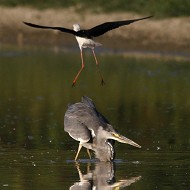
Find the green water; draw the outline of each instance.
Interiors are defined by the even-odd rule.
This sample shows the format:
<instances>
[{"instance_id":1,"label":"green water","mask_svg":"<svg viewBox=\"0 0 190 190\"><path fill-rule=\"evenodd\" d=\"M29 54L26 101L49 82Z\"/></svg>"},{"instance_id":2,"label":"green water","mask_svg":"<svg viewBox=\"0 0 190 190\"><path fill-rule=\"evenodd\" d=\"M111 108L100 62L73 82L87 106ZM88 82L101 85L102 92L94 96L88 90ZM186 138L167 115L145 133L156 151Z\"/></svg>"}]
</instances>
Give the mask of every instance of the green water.
<instances>
[{"instance_id":1,"label":"green water","mask_svg":"<svg viewBox=\"0 0 190 190\"><path fill-rule=\"evenodd\" d=\"M189 189L190 183L190 68L189 62L169 61L155 59L143 59L127 58L117 55L110 55L98 54L100 66L106 85L102 87L98 72L92 55L87 50L85 57L86 66L74 88L72 86L73 79L81 65L79 52L62 52L54 53L50 51L34 50L1 50L0 55L0 159L0 189L60 189L79 188L77 182L81 181L81 189L92 189L93 185L100 189L108 188L113 189L121 188L128 189ZM79 102L84 94L93 99L98 109L120 133L140 144L143 149L137 149L124 144L116 143L116 160L114 164L102 164L88 158L84 148L79 156L81 162L77 165L73 161L78 146L77 142L73 140L63 130L63 118L69 102Z\"/></svg>"}]
</instances>

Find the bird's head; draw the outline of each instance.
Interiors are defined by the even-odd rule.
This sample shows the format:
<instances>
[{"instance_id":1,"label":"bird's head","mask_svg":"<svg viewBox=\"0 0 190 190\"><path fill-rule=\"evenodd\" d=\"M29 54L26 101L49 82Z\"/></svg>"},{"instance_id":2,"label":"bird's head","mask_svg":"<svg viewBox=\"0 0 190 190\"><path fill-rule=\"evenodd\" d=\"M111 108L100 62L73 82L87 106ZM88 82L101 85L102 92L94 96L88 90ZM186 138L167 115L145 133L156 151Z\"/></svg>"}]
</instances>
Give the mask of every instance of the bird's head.
<instances>
[{"instance_id":1,"label":"bird's head","mask_svg":"<svg viewBox=\"0 0 190 190\"><path fill-rule=\"evenodd\" d=\"M108 124L106 128L101 128L99 132L101 132L101 137L105 139L110 139L123 143L131 145L136 147L140 148L142 147L133 141L123 136L114 130L112 126Z\"/></svg>"},{"instance_id":2,"label":"bird's head","mask_svg":"<svg viewBox=\"0 0 190 190\"><path fill-rule=\"evenodd\" d=\"M140 148L142 147L133 141L123 136L116 132L111 132L111 136L110 139L112 139L122 143L128 144L135 147Z\"/></svg>"},{"instance_id":3,"label":"bird's head","mask_svg":"<svg viewBox=\"0 0 190 190\"><path fill-rule=\"evenodd\" d=\"M77 32L78 31L80 31L80 25L78 24L73 24L73 30Z\"/></svg>"}]
</instances>

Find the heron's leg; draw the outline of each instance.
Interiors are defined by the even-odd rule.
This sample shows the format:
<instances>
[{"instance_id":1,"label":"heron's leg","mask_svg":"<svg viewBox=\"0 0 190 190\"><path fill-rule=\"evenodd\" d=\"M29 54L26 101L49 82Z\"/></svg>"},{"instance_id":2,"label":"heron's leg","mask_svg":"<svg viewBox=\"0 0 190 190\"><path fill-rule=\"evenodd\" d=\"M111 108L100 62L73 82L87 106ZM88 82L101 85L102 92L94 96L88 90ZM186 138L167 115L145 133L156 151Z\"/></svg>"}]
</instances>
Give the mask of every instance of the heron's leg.
<instances>
[{"instance_id":1,"label":"heron's leg","mask_svg":"<svg viewBox=\"0 0 190 190\"><path fill-rule=\"evenodd\" d=\"M76 166L79 176L81 182L83 179L83 175L80 169L79 164L76 164Z\"/></svg>"},{"instance_id":2,"label":"heron's leg","mask_svg":"<svg viewBox=\"0 0 190 190\"><path fill-rule=\"evenodd\" d=\"M95 59L96 65L98 69L99 74L101 78L101 84L104 85L105 83L103 79L102 75L99 68L99 64L95 54L94 48L92 48L92 51Z\"/></svg>"},{"instance_id":3,"label":"heron's leg","mask_svg":"<svg viewBox=\"0 0 190 190\"><path fill-rule=\"evenodd\" d=\"M80 51L82 64L81 68L78 72L76 76L73 81L72 86L75 86L77 80L80 74L84 68L84 64L83 55L82 48Z\"/></svg>"},{"instance_id":4,"label":"heron's leg","mask_svg":"<svg viewBox=\"0 0 190 190\"><path fill-rule=\"evenodd\" d=\"M82 144L79 143L79 145L77 153L75 157L75 162L77 160L79 153L82 147Z\"/></svg>"},{"instance_id":5,"label":"heron's leg","mask_svg":"<svg viewBox=\"0 0 190 190\"><path fill-rule=\"evenodd\" d=\"M91 155L90 151L91 150L87 149L87 152L90 159L92 158Z\"/></svg>"}]
</instances>

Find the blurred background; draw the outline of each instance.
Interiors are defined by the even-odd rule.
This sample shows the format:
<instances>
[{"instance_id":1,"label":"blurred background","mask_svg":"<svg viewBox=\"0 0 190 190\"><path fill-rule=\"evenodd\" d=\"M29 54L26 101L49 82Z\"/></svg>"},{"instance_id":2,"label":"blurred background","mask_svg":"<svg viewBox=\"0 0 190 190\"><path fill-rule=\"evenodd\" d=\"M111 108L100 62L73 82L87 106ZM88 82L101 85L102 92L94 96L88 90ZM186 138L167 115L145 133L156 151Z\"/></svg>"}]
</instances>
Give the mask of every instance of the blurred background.
<instances>
[{"instance_id":1,"label":"blurred background","mask_svg":"<svg viewBox=\"0 0 190 190\"><path fill-rule=\"evenodd\" d=\"M92 98L98 109L120 133L141 145L142 149L138 150L126 145L116 143L116 163L117 167L116 178L121 180L127 176L142 176L141 180L134 185L132 189L188 189L190 185L189 175L190 131L190 52L190 0L160 0L156 1L150 0L140 0L136 1L124 0L98 0L94 1L80 0L0 0L0 137L0 156L1 160L0 173L0 188L9 189L68 189L75 181L79 181L78 173L72 160L79 145L64 132L64 116L68 103L79 102L84 94ZM72 82L81 64L80 55L78 45L74 36L56 31L43 30L29 27L23 24L23 21L42 25L61 26L72 29L73 23L79 23L83 29L87 29L104 22L139 18L154 14L153 18L138 22L109 32L94 40L104 44L95 50L106 85L102 87L91 50L84 50L85 67L75 87L72 89ZM86 163L90 160L84 160L81 164L82 172L86 171ZM81 150L80 159L86 159L87 155L85 150Z\"/></svg>"},{"instance_id":2,"label":"blurred background","mask_svg":"<svg viewBox=\"0 0 190 190\"><path fill-rule=\"evenodd\" d=\"M141 23L135 24L127 28L126 27L115 30L101 37L102 42L108 41L104 44L108 47L117 49L123 47L124 49L147 50L168 51L177 52L181 51L185 52L189 52L189 44L190 38L188 33L189 29L189 12L190 2L187 0L178 1L173 0L163 1L165 0L154 1L150 0L146 1L142 0L137 1L123 0L112 0L108 2L103 0L92 1L83 0L71 1L49 0L45 1L41 0L33 0L29 1L25 0L0 0L0 9L2 16L0 19L0 44L16 44L20 46L26 45L37 44L40 46L44 46L49 45L49 48L57 48L57 46L73 47L75 43L72 36L66 35L56 31L44 31L33 29L23 25L23 21L32 22L43 25L60 26L71 28L74 23L80 23L82 28L90 28L103 22L117 20L133 19L145 16L154 15L154 18ZM122 43L124 38L126 43Z\"/></svg>"}]
</instances>

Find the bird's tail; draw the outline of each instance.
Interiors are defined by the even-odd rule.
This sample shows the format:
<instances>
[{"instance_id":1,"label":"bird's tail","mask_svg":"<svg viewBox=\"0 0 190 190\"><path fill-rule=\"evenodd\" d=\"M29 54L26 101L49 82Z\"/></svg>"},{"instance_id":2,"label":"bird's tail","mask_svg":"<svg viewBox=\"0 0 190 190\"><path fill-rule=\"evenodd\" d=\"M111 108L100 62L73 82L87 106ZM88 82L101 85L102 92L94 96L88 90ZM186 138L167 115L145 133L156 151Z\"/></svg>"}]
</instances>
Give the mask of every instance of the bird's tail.
<instances>
[{"instance_id":1,"label":"bird's tail","mask_svg":"<svg viewBox=\"0 0 190 190\"><path fill-rule=\"evenodd\" d=\"M102 46L102 44L98 42L95 42L95 46L97 47L98 46Z\"/></svg>"}]
</instances>

